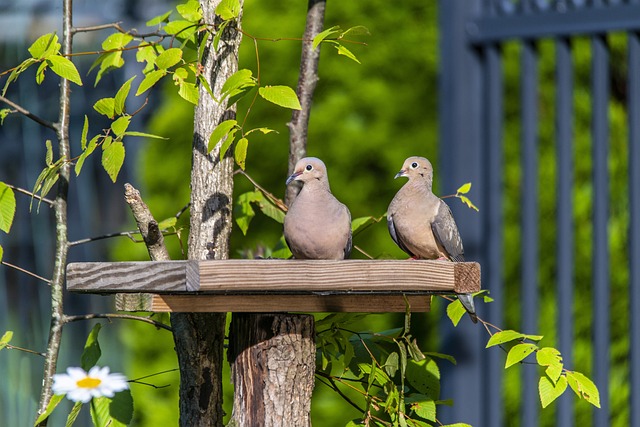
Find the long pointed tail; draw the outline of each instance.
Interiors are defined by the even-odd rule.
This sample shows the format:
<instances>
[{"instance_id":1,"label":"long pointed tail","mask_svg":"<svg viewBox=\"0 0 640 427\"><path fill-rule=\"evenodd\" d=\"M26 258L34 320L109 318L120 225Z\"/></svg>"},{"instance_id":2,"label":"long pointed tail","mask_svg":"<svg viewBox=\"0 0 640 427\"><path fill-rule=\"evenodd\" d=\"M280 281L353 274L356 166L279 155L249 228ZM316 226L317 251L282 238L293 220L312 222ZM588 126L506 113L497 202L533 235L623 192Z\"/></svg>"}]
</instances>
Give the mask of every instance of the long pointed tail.
<instances>
[{"instance_id":1,"label":"long pointed tail","mask_svg":"<svg viewBox=\"0 0 640 427\"><path fill-rule=\"evenodd\" d=\"M472 294L458 294L458 298L468 313L471 319L476 324L478 320L477 317L475 307Z\"/></svg>"}]
</instances>

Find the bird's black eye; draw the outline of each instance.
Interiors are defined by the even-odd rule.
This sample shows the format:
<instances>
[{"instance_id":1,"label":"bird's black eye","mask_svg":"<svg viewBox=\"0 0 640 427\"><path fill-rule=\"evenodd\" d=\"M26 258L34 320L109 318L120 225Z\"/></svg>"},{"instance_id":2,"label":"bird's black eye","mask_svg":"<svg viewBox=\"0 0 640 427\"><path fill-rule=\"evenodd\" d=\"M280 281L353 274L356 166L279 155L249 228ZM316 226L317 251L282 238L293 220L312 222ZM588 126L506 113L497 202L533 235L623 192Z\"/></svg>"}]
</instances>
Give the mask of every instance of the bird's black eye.
<instances>
[{"instance_id":1,"label":"bird's black eye","mask_svg":"<svg viewBox=\"0 0 640 427\"><path fill-rule=\"evenodd\" d=\"M308 164L305 169L308 171L311 171L313 168L314 167L310 164Z\"/></svg>"},{"instance_id":2,"label":"bird's black eye","mask_svg":"<svg viewBox=\"0 0 640 427\"><path fill-rule=\"evenodd\" d=\"M417 162L413 162L411 165L412 170L413 169L415 169L419 166Z\"/></svg>"}]
</instances>

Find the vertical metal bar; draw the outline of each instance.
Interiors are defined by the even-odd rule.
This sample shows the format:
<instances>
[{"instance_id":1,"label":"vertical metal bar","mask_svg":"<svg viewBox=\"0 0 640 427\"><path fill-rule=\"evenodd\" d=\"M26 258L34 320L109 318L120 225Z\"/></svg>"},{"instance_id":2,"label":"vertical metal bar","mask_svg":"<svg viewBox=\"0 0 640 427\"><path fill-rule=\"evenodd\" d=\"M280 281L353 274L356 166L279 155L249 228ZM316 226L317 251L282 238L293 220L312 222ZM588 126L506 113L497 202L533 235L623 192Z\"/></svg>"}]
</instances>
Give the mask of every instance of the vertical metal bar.
<instances>
[{"instance_id":1,"label":"vertical metal bar","mask_svg":"<svg viewBox=\"0 0 640 427\"><path fill-rule=\"evenodd\" d=\"M486 260L482 270L485 275L483 281L490 290L495 303L487 305L486 319L494 325L503 325L504 299L502 271L503 261L503 190L502 186L503 158L503 78L500 46L490 45L485 48L484 78L486 106L484 123L486 167L487 186L485 196L486 227L484 228L486 247ZM504 356L496 348L485 352L485 366L483 382L485 399L483 421L481 425L499 427L503 425L504 402L502 388L502 382L504 370Z\"/></svg>"},{"instance_id":2,"label":"vertical metal bar","mask_svg":"<svg viewBox=\"0 0 640 427\"><path fill-rule=\"evenodd\" d=\"M596 35L591 38L592 57L592 134L593 190L593 250L592 254L593 276L593 379L599 388L600 394L601 409L594 409L594 427L605 427L609 425L609 389L608 382L610 359L609 303L610 299L607 223L608 219L608 173L607 169L608 151L609 53L605 35Z\"/></svg>"},{"instance_id":3,"label":"vertical metal bar","mask_svg":"<svg viewBox=\"0 0 640 427\"><path fill-rule=\"evenodd\" d=\"M572 361L573 331L573 307L574 303L573 292L573 264L574 260L573 251L572 183L573 161L572 157L573 129L573 66L571 56L570 40L565 38L555 40L556 58L556 115L555 120L557 167L557 294L558 319L557 333L558 348L562 354L564 360L568 362ZM573 397L571 393L567 393L558 402L556 417L556 425L564 427L573 426Z\"/></svg>"},{"instance_id":4,"label":"vertical metal bar","mask_svg":"<svg viewBox=\"0 0 640 427\"><path fill-rule=\"evenodd\" d=\"M630 373L631 381L630 406L630 427L640 427L640 261L640 208L640 33L628 33L628 98L629 154L629 201L630 209L629 216L630 220L629 229L629 270L630 275L629 286L630 312Z\"/></svg>"},{"instance_id":5,"label":"vertical metal bar","mask_svg":"<svg viewBox=\"0 0 640 427\"><path fill-rule=\"evenodd\" d=\"M537 330L538 306L538 215L537 192L538 155L537 151L538 129L538 99L537 95L538 85L538 55L535 43L531 41L524 41L522 45L520 74L521 78L521 149L523 175L522 190L522 232L521 237L522 259L522 290L521 294L522 332L531 333ZM523 369L523 378L522 401L521 423L522 427L532 427L537 425L539 402L536 388L530 386L538 382L536 377L538 373L533 369Z\"/></svg>"}]
</instances>

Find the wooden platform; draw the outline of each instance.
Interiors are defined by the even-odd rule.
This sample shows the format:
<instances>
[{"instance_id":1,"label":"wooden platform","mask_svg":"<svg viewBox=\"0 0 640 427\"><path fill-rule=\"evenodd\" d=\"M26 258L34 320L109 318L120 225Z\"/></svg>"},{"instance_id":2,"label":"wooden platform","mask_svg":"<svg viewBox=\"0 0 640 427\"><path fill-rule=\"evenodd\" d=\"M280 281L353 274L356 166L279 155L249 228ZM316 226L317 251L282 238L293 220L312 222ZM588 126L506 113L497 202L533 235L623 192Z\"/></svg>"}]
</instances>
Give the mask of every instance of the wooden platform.
<instances>
[{"instance_id":1,"label":"wooden platform","mask_svg":"<svg viewBox=\"0 0 640 427\"><path fill-rule=\"evenodd\" d=\"M404 312L408 301L412 311L429 311L430 294L472 293L480 290L480 266L476 263L456 263L444 261L388 260L346 260L340 261L298 260L267 260L244 260L70 263L67 270L67 287L68 291L105 294L137 294L117 297L117 309L129 311L184 312Z\"/></svg>"}]
</instances>

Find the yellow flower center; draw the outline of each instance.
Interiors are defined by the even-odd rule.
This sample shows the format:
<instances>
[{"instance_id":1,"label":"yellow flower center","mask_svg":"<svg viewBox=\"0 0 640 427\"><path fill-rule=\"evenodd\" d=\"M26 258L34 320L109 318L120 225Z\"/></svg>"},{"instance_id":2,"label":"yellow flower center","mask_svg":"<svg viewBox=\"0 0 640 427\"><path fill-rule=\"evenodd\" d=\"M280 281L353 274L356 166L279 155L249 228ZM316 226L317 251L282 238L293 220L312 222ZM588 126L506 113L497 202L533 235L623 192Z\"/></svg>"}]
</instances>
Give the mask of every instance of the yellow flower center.
<instances>
[{"instance_id":1,"label":"yellow flower center","mask_svg":"<svg viewBox=\"0 0 640 427\"><path fill-rule=\"evenodd\" d=\"M87 377L80 380L76 383L78 387L85 388L94 388L98 387L101 383L102 382L100 379L96 378Z\"/></svg>"}]
</instances>

